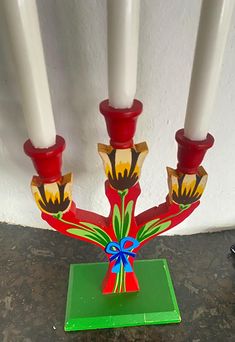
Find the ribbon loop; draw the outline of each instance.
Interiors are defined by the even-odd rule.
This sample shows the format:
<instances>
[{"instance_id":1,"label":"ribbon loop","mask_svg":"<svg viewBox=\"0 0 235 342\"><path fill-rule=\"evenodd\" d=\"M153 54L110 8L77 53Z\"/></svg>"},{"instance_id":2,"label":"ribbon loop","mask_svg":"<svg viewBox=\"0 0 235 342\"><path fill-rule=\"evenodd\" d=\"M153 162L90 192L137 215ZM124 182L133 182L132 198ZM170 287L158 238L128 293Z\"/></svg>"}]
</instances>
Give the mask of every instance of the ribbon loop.
<instances>
[{"instance_id":1,"label":"ribbon loop","mask_svg":"<svg viewBox=\"0 0 235 342\"><path fill-rule=\"evenodd\" d=\"M116 261L112 269L112 273L119 273L121 269L121 262L123 265L124 269L126 273L130 273L134 271L133 270L130 263L128 259L128 256L134 257L137 255L131 250L138 247L139 246L139 242L135 239L131 237L125 237L121 239L119 243L117 242L111 242L106 246L105 251L107 254L111 254L110 258L108 259L111 261L116 260ZM125 246L127 242L128 242L132 243L128 246L130 247L125 247Z\"/></svg>"}]
</instances>

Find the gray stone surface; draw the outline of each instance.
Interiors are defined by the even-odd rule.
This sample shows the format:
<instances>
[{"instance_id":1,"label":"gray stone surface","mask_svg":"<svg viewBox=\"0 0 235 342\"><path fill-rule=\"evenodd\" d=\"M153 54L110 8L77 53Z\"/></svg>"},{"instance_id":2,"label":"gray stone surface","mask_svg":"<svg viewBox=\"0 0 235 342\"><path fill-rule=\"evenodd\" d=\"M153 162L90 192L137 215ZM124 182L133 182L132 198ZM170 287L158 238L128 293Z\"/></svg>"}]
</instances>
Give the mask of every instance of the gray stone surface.
<instances>
[{"instance_id":1,"label":"gray stone surface","mask_svg":"<svg viewBox=\"0 0 235 342\"><path fill-rule=\"evenodd\" d=\"M233 267L232 258L228 257L230 245L235 242L235 230L216 233L187 236L159 237L152 241L139 252L138 259L167 258L170 269L182 317L182 323L162 326L151 326L68 333L63 332L69 264L73 263L102 261L106 260L104 254L94 246L63 236L56 232L0 224L0 342L18 342L103 341L185 341L200 342L211 341L215 342L228 341L235 341L235 291L234 287L235 271Z\"/></svg>"}]
</instances>

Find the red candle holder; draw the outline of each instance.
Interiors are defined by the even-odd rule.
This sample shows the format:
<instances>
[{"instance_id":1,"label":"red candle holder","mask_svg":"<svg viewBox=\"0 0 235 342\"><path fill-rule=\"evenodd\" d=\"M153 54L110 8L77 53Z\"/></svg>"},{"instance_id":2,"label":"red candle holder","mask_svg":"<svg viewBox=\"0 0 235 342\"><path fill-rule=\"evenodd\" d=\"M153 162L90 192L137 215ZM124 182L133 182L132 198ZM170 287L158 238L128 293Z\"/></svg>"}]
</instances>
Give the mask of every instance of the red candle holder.
<instances>
[{"instance_id":1,"label":"red candle holder","mask_svg":"<svg viewBox=\"0 0 235 342\"><path fill-rule=\"evenodd\" d=\"M178 153L177 155L178 159L178 163L177 168L179 172L190 174L198 173L198 168L201 164L207 150L212 147L214 143L214 139L212 135L208 133L206 139L201 141L196 141L188 139L184 135L184 129L181 129L176 132L175 138L178 144Z\"/></svg>"},{"instance_id":2,"label":"red candle holder","mask_svg":"<svg viewBox=\"0 0 235 342\"><path fill-rule=\"evenodd\" d=\"M40 178L43 183L52 183L58 181L61 177L62 157L62 153L65 148L65 141L63 137L56 135L56 144L48 148L35 148L29 139L24 143L24 151L32 160L34 166Z\"/></svg>"},{"instance_id":3,"label":"red candle holder","mask_svg":"<svg viewBox=\"0 0 235 342\"><path fill-rule=\"evenodd\" d=\"M121 109L117 109L110 106L108 100L104 100L104 101L100 103L100 111L104 116L106 123L108 133L110 137L110 144L115 148L119 149L123 149L128 148L133 146L133 139L136 129L137 120L142 111L143 106L141 102L137 100L133 100L133 105L131 108Z\"/></svg>"}]
</instances>

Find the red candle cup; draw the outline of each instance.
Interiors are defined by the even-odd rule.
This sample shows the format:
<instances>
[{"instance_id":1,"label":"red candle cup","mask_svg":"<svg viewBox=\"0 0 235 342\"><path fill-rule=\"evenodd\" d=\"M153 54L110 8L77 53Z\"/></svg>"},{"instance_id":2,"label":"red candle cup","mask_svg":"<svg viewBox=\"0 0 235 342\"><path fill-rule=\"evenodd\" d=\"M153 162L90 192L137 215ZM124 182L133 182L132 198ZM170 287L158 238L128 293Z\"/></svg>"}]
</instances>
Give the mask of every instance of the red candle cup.
<instances>
[{"instance_id":1,"label":"red candle cup","mask_svg":"<svg viewBox=\"0 0 235 342\"><path fill-rule=\"evenodd\" d=\"M31 158L36 171L41 179L43 183L51 183L56 181L60 179L61 177L62 157L62 153L65 148L65 141L62 137L57 135L56 138L56 144L48 148L35 148L29 139L24 143L24 152Z\"/></svg>"},{"instance_id":2,"label":"red candle cup","mask_svg":"<svg viewBox=\"0 0 235 342\"><path fill-rule=\"evenodd\" d=\"M110 143L113 148L122 149L128 148L133 146L133 138L135 133L137 121L138 116L141 114L143 106L141 102L135 99L131 108L119 109L114 108L109 105L109 101L107 100L100 103L100 111L104 116L106 121L107 129L108 133L110 137Z\"/></svg>"},{"instance_id":3,"label":"red candle cup","mask_svg":"<svg viewBox=\"0 0 235 342\"><path fill-rule=\"evenodd\" d=\"M206 139L201 141L196 141L188 139L184 135L184 129L181 129L176 132L175 138L178 144L178 155L177 153L178 163L177 168L179 172L188 174L192 174L197 173L199 167L202 161L207 150L212 147L214 143L214 139L212 135L208 133Z\"/></svg>"}]
</instances>

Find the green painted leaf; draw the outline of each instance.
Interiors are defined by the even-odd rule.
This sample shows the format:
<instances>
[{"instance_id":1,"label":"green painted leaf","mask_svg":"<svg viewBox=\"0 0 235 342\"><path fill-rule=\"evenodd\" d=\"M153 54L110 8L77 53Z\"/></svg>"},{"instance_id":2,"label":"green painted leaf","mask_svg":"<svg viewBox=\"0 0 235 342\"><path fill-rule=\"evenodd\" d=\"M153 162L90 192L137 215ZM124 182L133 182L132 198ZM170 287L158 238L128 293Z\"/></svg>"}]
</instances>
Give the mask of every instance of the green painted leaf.
<instances>
[{"instance_id":1,"label":"green painted leaf","mask_svg":"<svg viewBox=\"0 0 235 342\"><path fill-rule=\"evenodd\" d=\"M90 226L91 225L86 222L79 222L79 227L82 229L86 230L90 232L94 232L94 228Z\"/></svg>"},{"instance_id":2,"label":"green painted leaf","mask_svg":"<svg viewBox=\"0 0 235 342\"><path fill-rule=\"evenodd\" d=\"M58 219L59 220L62 218L63 214L60 210L58 213L53 215L53 217Z\"/></svg>"},{"instance_id":3,"label":"green painted leaf","mask_svg":"<svg viewBox=\"0 0 235 342\"><path fill-rule=\"evenodd\" d=\"M132 214L133 206L134 202L133 201L129 201L129 202L126 207L124 219L123 228L123 232L122 237L124 237L128 236L128 235L130 228Z\"/></svg>"},{"instance_id":4,"label":"green painted leaf","mask_svg":"<svg viewBox=\"0 0 235 342\"><path fill-rule=\"evenodd\" d=\"M141 239L143 234L146 232L151 228L155 226L155 224L161 219L157 218L159 219L155 219L148 222L143 226L140 228L137 234L137 240L140 241L139 239Z\"/></svg>"},{"instance_id":5,"label":"green painted leaf","mask_svg":"<svg viewBox=\"0 0 235 342\"><path fill-rule=\"evenodd\" d=\"M137 239L140 243L141 242L152 236L153 236L157 233L159 234L160 232L165 230L166 229L171 225L171 221L166 221L161 224L153 226L151 229L144 231L140 234L139 235L140 230L137 235Z\"/></svg>"},{"instance_id":6,"label":"green painted leaf","mask_svg":"<svg viewBox=\"0 0 235 342\"><path fill-rule=\"evenodd\" d=\"M106 241L99 237L100 236L95 235L95 233L89 232L83 229L73 228L71 228L67 230L68 233L81 237L86 238L86 239L94 241L98 243L104 247L106 246Z\"/></svg>"},{"instance_id":7,"label":"green painted leaf","mask_svg":"<svg viewBox=\"0 0 235 342\"><path fill-rule=\"evenodd\" d=\"M153 232L146 232L146 233L142 235L141 240L141 241L145 240L151 236L157 233L159 229L157 228L155 228L151 231Z\"/></svg>"},{"instance_id":8,"label":"green painted leaf","mask_svg":"<svg viewBox=\"0 0 235 342\"><path fill-rule=\"evenodd\" d=\"M121 198L122 198L126 196L128 192L128 189L127 189L120 191L119 189L118 193Z\"/></svg>"},{"instance_id":9,"label":"green painted leaf","mask_svg":"<svg viewBox=\"0 0 235 342\"><path fill-rule=\"evenodd\" d=\"M84 225L84 226L89 228L93 230L92 231L99 235L105 242L106 240L106 244L107 244L112 241L111 240L110 236L99 227L93 224L86 222L80 222L80 224Z\"/></svg>"},{"instance_id":10,"label":"green painted leaf","mask_svg":"<svg viewBox=\"0 0 235 342\"><path fill-rule=\"evenodd\" d=\"M118 205L116 203L114 206L112 222L115 233L116 236L118 241L121 239L121 217Z\"/></svg>"},{"instance_id":11,"label":"green painted leaf","mask_svg":"<svg viewBox=\"0 0 235 342\"><path fill-rule=\"evenodd\" d=\"M150 230L145 232L142 237L142 240L145 240L151 236L152 236L159 232L161 225L156 227L155 227Z\"/></svg>"},{"instance_id":12,"label":"green painted leaf","mask_svg":"<svg viewBox=\"0 0 235 342\"><path fill-rule=\"evenodd\" d=\"M181 204L179 205L181 210L185 210L189 208L191 205L189 204Z\"/></svg>"},{"instance_id":13,"label":"green painted leaf","mask_svg":"<svg viewBox=\"0 0 235 342\"><path fill-rule=\"evenodd\" d=\"M144 227L144 231L146 231L150 229L154 226L155 226L155 224L161 219L158 218L153 220L152 220L146 223Z\"/></svg>"},{"instance_id":14,"label":"green painted leaf","mask_svg":"<svg viewBox=\"0 0 235 342\"><path fill-rule=\"evenodd\" d=\"M128 212L125 215L124 219L123 228L122 237L126 237L128 234L128 233L130 226L130 216Z\"/></svg>"},{"instance_id":15,"label":"green painted leaf","mask_svg":"<svg viewBox=\"0 0 235 342\"><path fill-rule=\"evenodd\" d=\"M106 241L106 245L107 244L112 241L109 235L100 228L96 228L97 233L101 236L102 236L102 238Z\"/></svg>"},{"instance_id":16,"label":"green painted leaf","mask_svg":"<svg viewBox=\"0 0 235 342\"><path fill-rule=\"evenodd\" d=\"M94 224L92 224L88 222L84 222L80 221L79 223L93 230L97 229L98 228L99 229L101 227L99 227Z\"/></svg>"},{"instance_id":17,"label":"green painted leaf","mask_svg":"<svg viewBox=\"0 0 235 342\"><path fill-rule=\"evenodd\" d=\"M170 219L169 221L164 222L158 225L151 229L151 231L152 233L154 229L158 229L158 231L159 233L164 230L168 228L171 224L171 223Z\"/></svg>"},{"instance_id":18,"label":"green painted leaf","mask_svg":"<svg viewBox=\"0 0 235 342\"><path fill-rule=\"evenodd\" d=\"M106 241L99 236L96 235L91 233L89 233L88 232L87 237L93 239L91 240L95 241L104 247L106 247L107 243Z\"/></svg>"}]
</instances>

